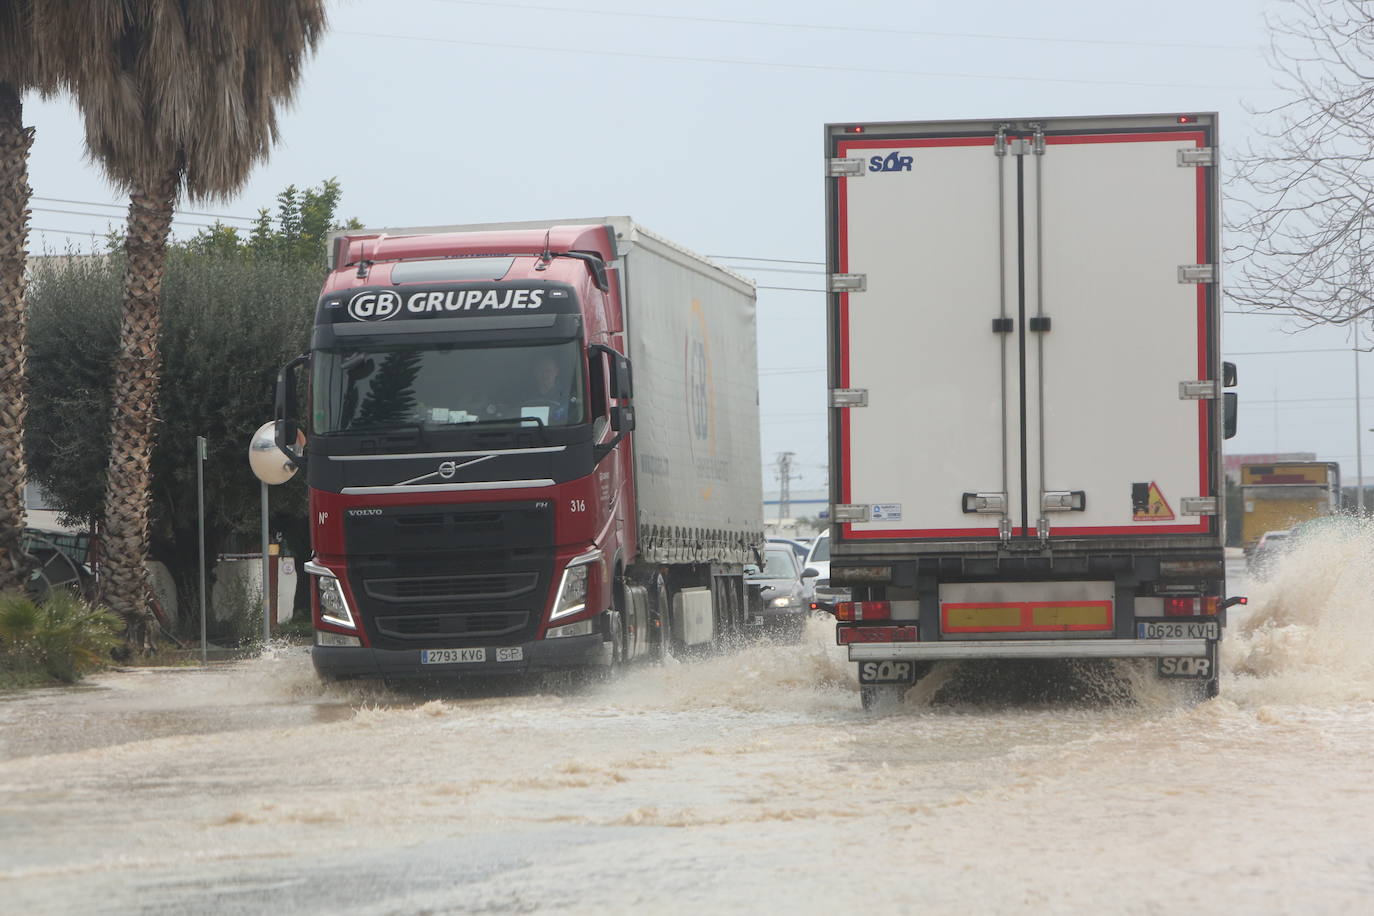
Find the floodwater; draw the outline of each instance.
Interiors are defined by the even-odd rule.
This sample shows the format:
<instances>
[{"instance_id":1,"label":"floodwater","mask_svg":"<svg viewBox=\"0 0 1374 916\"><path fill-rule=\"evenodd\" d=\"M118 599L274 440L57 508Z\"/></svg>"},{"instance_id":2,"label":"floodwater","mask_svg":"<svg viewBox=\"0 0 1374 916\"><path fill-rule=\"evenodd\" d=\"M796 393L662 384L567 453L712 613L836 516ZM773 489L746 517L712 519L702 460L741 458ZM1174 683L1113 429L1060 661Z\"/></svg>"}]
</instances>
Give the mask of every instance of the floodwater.
<instances>
[{"instance_id":1,"label":"floodwater","mask_svg":"<svg viewBox=\"0 0 1374 916\"><path fill-rule=\"evenodd\" d=\"M830 625L816 621L800 646L759 644L728 655L635 670L613 683L425 696L317 684L300 648L225 667L113 671L79 689L0 694L0 906L12 913L828 912L1364 913L1374 911L1374 527L1349 525L1296 550L1232 620L1224 640L1222 697L1198 705L1134 666L1040 672L1028 687L1021 668L977 678L954 664L935 671L889 716L866 715Z\"/></svg>"}]
</instances>

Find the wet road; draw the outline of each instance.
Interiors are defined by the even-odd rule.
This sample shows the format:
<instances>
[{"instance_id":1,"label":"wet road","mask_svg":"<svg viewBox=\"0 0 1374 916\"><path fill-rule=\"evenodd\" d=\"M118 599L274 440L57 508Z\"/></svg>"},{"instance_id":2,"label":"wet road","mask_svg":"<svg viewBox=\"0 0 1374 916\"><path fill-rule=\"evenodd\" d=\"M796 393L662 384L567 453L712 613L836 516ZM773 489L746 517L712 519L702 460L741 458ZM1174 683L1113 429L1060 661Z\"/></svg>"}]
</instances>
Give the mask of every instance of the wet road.
<instances>
[{"instance_id":1,"label":"wet road","mask_svg":"<svg viewBox=\"0 0 1374 916\"><path fill-rule=\"evenodd\" d=\"M1339 534L1295 554L1227 630L1222 698L1195 706L1132 665L1038 677L1033 699L1018 674L975 681L953 664L934 672L887 718L861 713L852 671L819 621L800 646L757 645L723 657L637 670L609 685L431 697L319 686L299 648L227 667L113 671L78 689L0 695L0 899L8 912L625 912L749 911L1004 912L1368 912L1374 893L1374 532Z\"/></svg>"}]
</instances>

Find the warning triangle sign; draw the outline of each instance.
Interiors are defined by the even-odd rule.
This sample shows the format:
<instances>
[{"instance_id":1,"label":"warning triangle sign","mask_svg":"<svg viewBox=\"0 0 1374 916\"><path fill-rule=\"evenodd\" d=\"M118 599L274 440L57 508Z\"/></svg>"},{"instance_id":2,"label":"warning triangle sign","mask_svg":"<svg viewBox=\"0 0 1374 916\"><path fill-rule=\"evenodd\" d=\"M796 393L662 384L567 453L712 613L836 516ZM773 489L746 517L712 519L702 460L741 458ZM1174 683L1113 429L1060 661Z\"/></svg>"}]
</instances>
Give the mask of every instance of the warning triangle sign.
<instances>
[{"instance_id":1,"label":"warning triangle sign","mask_svg":"<svg viewBox=\"0 0 1374 916\"><path fill-rule=\"evenodd\" d=\"M1176 519L1174 513L1156 483L1152 481L1149 486L1147 503L1143 511L1137 511L1133 513L1133 521L1159 521Z\"/></svg>"}]
</instances>

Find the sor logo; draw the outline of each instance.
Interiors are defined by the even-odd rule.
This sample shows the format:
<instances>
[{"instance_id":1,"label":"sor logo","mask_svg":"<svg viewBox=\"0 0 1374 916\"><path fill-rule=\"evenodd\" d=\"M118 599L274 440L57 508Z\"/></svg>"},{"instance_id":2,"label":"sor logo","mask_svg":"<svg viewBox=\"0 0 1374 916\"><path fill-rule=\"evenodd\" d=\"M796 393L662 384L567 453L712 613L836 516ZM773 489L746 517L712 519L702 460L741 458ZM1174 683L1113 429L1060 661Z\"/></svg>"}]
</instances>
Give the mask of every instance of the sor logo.
<instances>
[{"instance_id":1,"label":"sor logo","mask_svg":"<svg viewBox=\"0 0 1374 916\"><path fill-rule=\"evenodd\" d=\"M387 290L362 292L353 296L348 305L347 310L350 316L356 320L367 321L385 320L397 314L401 310L402 300L397 293Z\"/></svg>"},{"instance_id":2,"label":"sor logo","mask_svg":"<svg viewBox=\"0 0 1374 916\"><path fill-rule=\"evenodd\" d=\"M1205 678L1211 675L1211 659L1207 657L1166 657L1160 659L1159 674L1165 677L1192 677Z\"/></svg>"},{"instance_id":3,"label":"sor logo","mask_svg":"<svg viewBox=\"0 0 1374 916\"><path fill-rule=\"evenodd\" d=\"M909 155L903 155L897 150L884 157L875 155L870 158L868 168L870 172L911 171L914 159Z\"/></svg>"}]
</instances>

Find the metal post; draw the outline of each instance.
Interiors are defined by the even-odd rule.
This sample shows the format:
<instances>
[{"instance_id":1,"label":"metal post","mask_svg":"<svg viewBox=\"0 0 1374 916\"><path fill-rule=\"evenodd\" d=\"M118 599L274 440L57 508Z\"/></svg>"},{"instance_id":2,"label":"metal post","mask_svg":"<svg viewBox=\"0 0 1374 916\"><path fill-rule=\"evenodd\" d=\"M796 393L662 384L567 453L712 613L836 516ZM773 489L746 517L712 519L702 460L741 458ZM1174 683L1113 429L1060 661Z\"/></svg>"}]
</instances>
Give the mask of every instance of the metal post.
<instances>
[{"instance_id":1,"label":"metal post","mask_svg":"<svg viewBox=\"0 0 1374 916\"><path fill-rule=\"evenodd\" d=\"M264 482L260 484L261 502L262 597L264 621L264 649L269 644L271 636L270 601L269 595L270 581L269 571L271 559L269 555L268 500L268 485Z\"/></svg>"},{"instance_id":2,"label":"metal post","mask_svg":"<svg viewBox=\"0 0 1374 916\"><path fill-rule=\"evenodd\" d=\"M205 531L204 482L203 477L204 463L207 457L207 441L205 437L197 436L197 474L199 558L200 628L202 664L208 664L207 637L207 602L206 579Z\"/></svg>"},{"instance_id":3,"label":"metal post","mask_svg":"<svg viewBox=\"0 0 1374 916\"><path fill-rule=\"evenodd\" d=\"M1362 447L1363 431L1361 413L1361 394L1358 337L1353 348L1355 376L1355 411L1356 443L1356 504L1358 514L1363 517L1365 509L1365 502L1363 476L1363 456Z\"/></svg>"}]
</instances>

